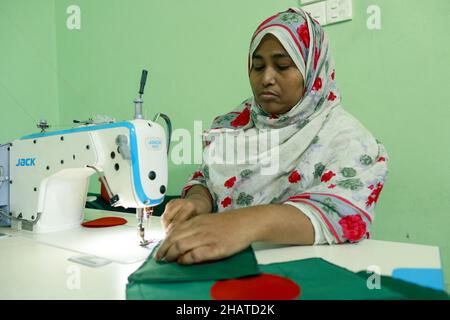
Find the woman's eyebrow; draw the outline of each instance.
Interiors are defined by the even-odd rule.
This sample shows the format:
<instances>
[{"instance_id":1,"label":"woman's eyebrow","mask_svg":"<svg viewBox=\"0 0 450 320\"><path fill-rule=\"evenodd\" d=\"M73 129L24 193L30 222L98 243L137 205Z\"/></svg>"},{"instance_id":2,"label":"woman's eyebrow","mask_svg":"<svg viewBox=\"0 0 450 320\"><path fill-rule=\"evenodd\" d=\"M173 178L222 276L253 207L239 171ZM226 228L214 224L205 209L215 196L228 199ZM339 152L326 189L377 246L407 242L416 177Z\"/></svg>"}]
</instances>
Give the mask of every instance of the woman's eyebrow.
<instances>
[{"instance_id":1,"label":"woman's eyebrow","mask_svg":"<svg viewBox=\"0 0 450 320\"><path fill-rule=\"evenodd\" d=\"M263 58L261 55L254 53L253 52L252 59L258 59L262 60Z\"/></svg>"}]
</instances>

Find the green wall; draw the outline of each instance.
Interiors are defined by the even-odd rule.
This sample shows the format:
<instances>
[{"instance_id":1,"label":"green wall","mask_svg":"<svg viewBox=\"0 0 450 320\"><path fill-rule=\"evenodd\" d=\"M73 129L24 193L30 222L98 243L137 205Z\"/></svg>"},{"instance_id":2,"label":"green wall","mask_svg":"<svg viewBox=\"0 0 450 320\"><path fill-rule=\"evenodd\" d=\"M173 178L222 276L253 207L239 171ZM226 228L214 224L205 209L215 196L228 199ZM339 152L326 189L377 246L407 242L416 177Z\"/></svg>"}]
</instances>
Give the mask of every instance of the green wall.
<instances>
[{"instance_id":1,"label":"green wall","mask_svg":"<svg viewBox=\"0 0 450 320\"><path fill-rule=\"evenodd\" d=\"M175 128L185 128L192 131L194 120L200 120L206 128L215 116L229 110L251 94L246 72L247 52L250 38L256 26L269 15L298 4L297 0L177 0L94 0L17 1L0 0L0 49L0 105L2 118L11 120L0 128L0 142L34 130L32 121L20 108L14 107L19 102L34 118L45 117L61 127L70 127L73 119L86 119L95 114L108 114L120 120L133 118L133 100L137 93L140 72L143 67L150 71L144 98L147 117L151 119L156 112L164 112L171 116ZM388 181L382 194L372 235L378 239L440 246L447 282L450 282L450 152L447 145L450 138L450 130L446 123L450 117L448 79L450 72L450 0L354 0L354 17L353 21L325 27L331 39L336 65L336 78L343 94L343 105L385 144L390 156ZM169 194L177 194L195 165L176 165L170 163ZM66 26L66 7L75 3L81 7L81 30L68 30ZM380 5L382 17L382 30L368 30L366 25L368 5ZM93 183L91 190L96 191L99 185Z\"/></svg>"},{"instance_id":2,"label":"green wall","mask_svg":"<svg viewBox=\"0 0 450 320\"><path fill-rule=\"evenodd\" d=\"M51 124L53 129L58 129L59 123L59 110L57 92L57 65L55 27L54 19L55 15L55 8L53 0L30 1L26 0L0 0L0 144L11 141L20 136L37 130L36 125L40 119L45 119Z\"/></svg>"}]
</instances>

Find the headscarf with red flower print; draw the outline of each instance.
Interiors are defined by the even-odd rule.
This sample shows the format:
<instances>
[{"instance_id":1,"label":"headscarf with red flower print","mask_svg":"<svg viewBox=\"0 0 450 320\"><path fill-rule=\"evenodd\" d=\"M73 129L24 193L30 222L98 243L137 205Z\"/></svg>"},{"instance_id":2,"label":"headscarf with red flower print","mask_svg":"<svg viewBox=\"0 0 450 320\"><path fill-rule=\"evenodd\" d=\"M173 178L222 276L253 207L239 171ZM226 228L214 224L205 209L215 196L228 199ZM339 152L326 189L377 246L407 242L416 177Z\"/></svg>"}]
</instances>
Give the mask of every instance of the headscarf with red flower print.
<instances>
[{"instance_id":1,"label":"headscarf with red flower print","mask_svg":"<svg viewBox=\"0 0 450 320\"><path fill-rule=\"evenodd\" d=\"M329 40L319 23L301 9L292 8L269 18L259 26L252 37L249 53L249 73L252 66L252 55L266 34L272 34L279 40L305 79L305 91L300 101L287 113L280 115L268 114L258 105L253 97L244 101L234 111L214 119L211 129L205 135L202 167L194 173L189 183L184 187L182 197L194 184L201 184L208 188L219 212L259 204L292 204L310 217L317 220L324 232L328 243L356 242L368 236L368 227L373 219L374 209L387 174L387 155L383 146L355 119L340 107L341 97L336 84L334 64L331 54ZM224 159L229 156L219 150L223 141L215 137L234 139L237 134L243 133L255 144L266 129L277 134L277 143L268 150L258 150L257 162L228 164ZM274 159L273 149L277 151L277 171L265 175L261 164ZM239 158L240 148L232 147L233 159Z\"/></svg>"},{"instance_id":2,"label":"headscarf with red flower print","mask_svg":"<svg viewBox=\"0 0 450 320\"><path fill-rule=\"evenodd\" d=\"M266 34L272 34L279 40L294 62L305 80L305 92L301 100L288 112L281 116L274 117L266 112L253 100L250 108L253 122L256 127L275 128L285 127L291 124L311 121L322 112L327 112L334 107L339 105L341 100L339 90L336 84L335 77L334 62L330 52L330 46L329 39L318 22L300 9L292 8L286 12L280 13L267 20L258 27L252 38L249 53L249 74L252 67L252 55Z\"/></svg>"},{"instance_id":3,"label":"headscarf with red flower print","mask_svg":"<svg viewBox=\"0 0 450 320\"><path fill-rule=\"evenodd\" d=\"M340 93L335 80L334 62L330 52L330 46L329 39L318 22L313 19L301 9L293 8L285 12L276 15L268 19L259 26L252 37L248 58L249 74L252 67L252 55L266 34L273 34L280 42L293 60L305 80L305 91L301 100L288 112L282 115L273 115L266 112L257 104L254 98L247 100L244 109L234 112L235 116L232 121L228 121L230 117L218 117L213 124L213 128L238 128L245 129L253 127L262 128L282 128L293 124L310 122L317 116L323 112L328 112L334 107L338 106L341 100Z\"/></svg>"}]
</instances>

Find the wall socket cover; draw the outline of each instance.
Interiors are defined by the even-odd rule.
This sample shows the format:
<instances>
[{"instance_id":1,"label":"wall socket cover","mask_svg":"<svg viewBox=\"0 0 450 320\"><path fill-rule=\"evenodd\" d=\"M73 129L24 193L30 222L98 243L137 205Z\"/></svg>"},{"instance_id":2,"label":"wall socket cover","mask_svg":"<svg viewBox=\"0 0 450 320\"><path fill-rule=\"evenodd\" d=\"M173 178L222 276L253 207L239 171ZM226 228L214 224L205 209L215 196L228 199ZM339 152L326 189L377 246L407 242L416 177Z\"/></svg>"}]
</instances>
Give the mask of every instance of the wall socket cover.
<instances>
[{"instance_id":1,"label":"wall socket cover","mask_svg":"<svg viewBox=\"0 0 450 320\"><path fill-rule=\"evenodd\" d=\"M306 6L301 7L307 12L323 26L327 24L327 13L326 2L324 1L322 2L321 2L310 4Z\"/></svg>"},{"instance_id":2,"label":"wall socket cover","mask_svg":"<svg viewBox=\"0 0 450 320\"><path fill-rule=\"evenodd\" d=\"M323 26L353 19L352 0L325 0L318 2L316 1L312 3L307 5L303 5L302 8L307 12ZM307 0L301 0L303 4L303 1L309 1Z\"/></svg>"},{"instance_id":3,"label":"wall socket cover","mask_svg":"<svg viewBox=\"0 0 450 320\"><path fill-rule=\"evenodd\" d=\"M301 4L303 5L312 3L322 1L324 0L300 0L300 4Z\"/></svg>"}]
</instances>

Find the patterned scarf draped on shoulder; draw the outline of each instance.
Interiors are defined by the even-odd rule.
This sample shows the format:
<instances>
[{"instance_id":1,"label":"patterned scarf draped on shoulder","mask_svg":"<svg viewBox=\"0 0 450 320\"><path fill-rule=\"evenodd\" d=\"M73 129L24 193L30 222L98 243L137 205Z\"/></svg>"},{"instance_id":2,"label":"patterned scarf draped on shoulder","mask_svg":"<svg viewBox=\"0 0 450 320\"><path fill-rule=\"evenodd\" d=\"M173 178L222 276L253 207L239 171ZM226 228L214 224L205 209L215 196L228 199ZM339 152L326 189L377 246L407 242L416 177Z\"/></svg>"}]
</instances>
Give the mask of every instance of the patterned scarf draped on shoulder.
<instances>
[{"instance_id":1,"label":"patterned scarf draped on shoulder","mask_svg":"<svg viewBox=\"0 0 450 320\"><path fill-rule=\"evenodd\" d=\"M341 107L341 96L335 80L335 70L328 37L319 24L301 9L292 8L269 18L259 26L252 37L248 58L249 74L252 67L252 56L265 35L270 34L276 37L290 56L305 80L305 90L300 101L287 113L279 115L269 114L260 107L253 97L245 100L233 111L214 119L210 130L204 133L203 165L191 176L182 193L183 198L192 186L200 184L208 188L215 202L215 211L221 212L249 206L268 204L291 204L319 223L328 243L356 242L369 237L369 228L374 218L374 210L387 175L387 156L384 146L357 120Z\"/></svg>"}]
</instances>

